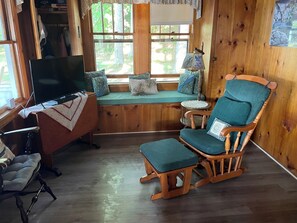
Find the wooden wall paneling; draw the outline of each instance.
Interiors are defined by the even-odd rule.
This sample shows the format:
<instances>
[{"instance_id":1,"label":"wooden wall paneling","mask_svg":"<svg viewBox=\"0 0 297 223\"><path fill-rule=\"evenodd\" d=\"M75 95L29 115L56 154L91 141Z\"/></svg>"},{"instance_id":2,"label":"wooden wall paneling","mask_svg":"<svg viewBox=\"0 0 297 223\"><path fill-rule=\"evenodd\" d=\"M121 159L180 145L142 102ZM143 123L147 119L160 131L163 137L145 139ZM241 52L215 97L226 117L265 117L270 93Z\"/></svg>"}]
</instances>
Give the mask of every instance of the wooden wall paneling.
<instances>
[{"instance_id":1,"label":"wooden wall paneling","mask_svg":"<svg viewBox=\"0 0 297 223\"><path fill-rule=\"evenodd\" d=\"M295 76L295 69L291 69L297 66L292 58L296 57L296 49L280 47L273 47L269 46L269 40L271 31L274 3L266 1L257 1L257 4L255 16L258 23L255 23L253 34L253 43L257 43L251 48L251 54L250 58L247 58L249 62L248 65L251 72L265 77L268 79L277 81L279 85L275 97L273 97L256 130L254 136L254 140L265 149L285 166L297 175L296 173L297 159L294 160L296 149L292 148L293 131L296 121L296 116L288 111L296 111L294 107L296 102L292 95L295 88L294 86L296 82ZM253 54L252 51L256 51L258 52Z\"/></svg>"},{"instance_id":2,"label":"wooden wall paneling","mask_svg":"<svg viewBox=\"0 0 297 223\"><path fill-rule=\"evenodd\" d=\"M234 15L235 1L233 0L228 0L228 4L226 1L218 1L218 9L216 19L216 28L215 39L214 48L215 46L214 53L215 60L212 64L211 82L209 86L211 87L210 94L210 99L215 100L221 96L223 92L225 84L224 75L228 73L229 63L232 44L232 31Z\"/></svg>"},{"instance_id":3,"label":"wooden wall paneling","mask_svg":"<svg viewBox=\"0 0 297 223\"><path fill-rule=\"evenodd\" d=\"M180 103L169 103L165 104L162 104L162 125L161 129L164 130L177 130L182 128L184 126L180 123L181 113L181 107Z\"/></svg>"},{"instance_id":4,"label":"wooden wall paneling","mask_svg":"<svg viewBox=\"0 0 297 223\"><path fill-rule=\"evenodd\" d=\"M159 82L158 84L157 82L157 87L158 91L172 91L177 90L178 86L178 83L171 83ZM109 88L111 92L130 92L128 83L124 83L122 84L109 84Z\"/></svg>"},{"instance_id":5,"label":"wooden wall paneling","mask_svg":"<svg viewBox=\"0 0 297 223\"><path fill-rule=\"evenodd\" d=\"M93 36L92 31L93 33L92 20L92 16L91 11L90 9L83 19L81 19L82 33L82 38L84 61L85 71L95 71L96 69L96 64L94 51L95 47Z\"/></svg>"},{"instance_id":6,"label":"wooden wall paneling","mask_svg":"<svg viewBox=\"0 0 297 223\"><path fill-rule=\"evenodd\" d=\"M134 74L138 74L146 72L150 72L150 59L151 55L150 44L150 5L148 4L135 4L133 5L134 27L133 43L134 49Z\"/></svg>"},{"instance_id":7,"label":"wooden wall paneling","mask_svg":"<svg viewBox=\"0 0 297 223\"><path fill-rule=\"evenodd\" d=\"M143 106L138 104L132 104L130 105L120 106L123 118L122 123L122 131L125 132L138 132L142 130L142 123L143 123L148 120L143 120L142 115L141 116L142 112Z\"/></svg>"},{"instance_id":8,"label":"wooden wall paneling","mask_svg":"<svg viewBox=\"0 0 297 223\"><path fill-rule=\"evenodd\" d=\"M37 22L37 10L35 4L35 0L30 0L30 7L31 15L32 27L34 39L34 44L36 56L37 59L41 59L42 57L40 46L39 38L39 34Z\"/></svg>"},{"instance_id":9,"label":"wooden wall paneling","mask_svg":"<svg viewBox=\"0 0 297 223\"><path fill-rule=\"evenodd\" d=\"M72 55L81 55L83 54L82 43L82 39L81 22L79 10L78 0L70 0L72 1L67 1L67 11L68 15L69 31L72 34L70 35L71 51Z\"/></svg>"},{"instance_id":10,"label":"wooden wall paneling","mask_svg":"<svg viewBox=\"0 0 297 223\"><path fill-rule=\"evenodd\" d=\"M263 0L219 0L216 24L215 43L212 50L217 59L211 66L212 71L209 85L212 98L216 98L222 94L222 90L225 85L221 79L225 74L234 72L239 73L243 71L248 74L262 76L269 80L278 82L278 88L267 107L256 129L252 139L297 176L297 144L295 143L297 136L296 128L297 124L297 99L295 96L297 92L297 74L296 76L297 65L296 61L297 55L297 49L285 47L273 47L269 45L273 14L275 1ZM238 42L234 48L234 41Z\"/></svg>"},{"instance_id":11,"label":"wooden wall paneling","mask_svg":"<svg viewBox=\"0 0 297 223\"><path fill-rule=\"evenodd\" d=\"M98 111L99 121L98 131L103 133L112 132L120 132L124 129L122 121L123 121L123 117L120 106L98 106Z\"/></svg>"},{"instance_id":12,"label":"wooden wall paneling","mask_svg":"<svg viewBox=\"0 0 297 223\"><path fill-rule=\"evenodd\" d=\"M232 73L237 74L241 74L245 73L245 68L246 60L245 56L247 53L250 40L250 34L253 28L254 18L254 12L256 4L256 0L252 0L250 1L236 1L234 6L235 10L233 10L233 21L232 34L231 39L229 43L230 47L230 56L229 61L228 70L232 69Z\"/></svg>"},{"instance_id":13,"label":"wooden wall paneling","mask_svg":"<svg viewBox=\"0 0 297 223\"><path fill-rule=\"evenodd\" d=\"M157 83L158 92L159 91L172 91L177 90L178 86L178 83L164 83L161 82Z\"/></svg>"},{"instance_id":14,"label":"wooden wall paneling","mask_svg":"<svg viewBox=\"0 0 297 223\"><path fill-rule=\"evenodd\" d=\"M211 94L207 91L211 88L207 87L207 86L210 81L211 77L211 66L210 68L211 60L212 56L213 58L212 47L212 43L214 40L215 35L214 34L215 24L214 19L216 15L217 5L217 1L215 0L208 0L203 2L202 11L202 16L200 19L196 19L194 20L193 29L194 34L192 48L189 49L192 50L196 47L201 48L203 42L203 49L205 53L203 57L205 68L203 78L202 92L208 97Z\"/></svg>"},{"instance_id":15,"label":"wooden wall paneling","mask_svg":"<svg viewBox=\"0 0 297 223\"><path fill-rule=\"evenodd\" d=\"M98 106L99 122L98 129L98 133L116 133L139 132L152 131L175 130L179 130L182 126L180 123L181 112L180 103L165 103L163 104L146 104L124 105L114 105Z\"/></svg>"},{"instance_id":16,"label":"wooden wall paneling","mask_svg":"<svg viewBox=\"0 0 297 223\"><path fill-rule=\"evenodd\" d=\"M144 106L142 117L143 117L142 122L142 131L153 131L162 130L162 104L144 104L141 106Z\"/></svg>"}]
</instances>

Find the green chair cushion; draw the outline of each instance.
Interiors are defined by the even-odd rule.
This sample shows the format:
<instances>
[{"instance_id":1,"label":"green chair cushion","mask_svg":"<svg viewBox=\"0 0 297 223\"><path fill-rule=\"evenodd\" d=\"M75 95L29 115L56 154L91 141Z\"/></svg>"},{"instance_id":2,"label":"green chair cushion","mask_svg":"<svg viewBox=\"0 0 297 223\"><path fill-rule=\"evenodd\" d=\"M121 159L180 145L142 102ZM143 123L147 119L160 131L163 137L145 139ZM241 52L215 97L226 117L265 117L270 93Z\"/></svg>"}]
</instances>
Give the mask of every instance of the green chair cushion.
<instances>
[{"instance_id":1,"label":"green chair cushion","mask_svg":"<svg viewBox=\"0 0 297 223\"><path fill-rule=\"evenodd\" d=\"M235 80L237 79L233 80L227 81L226 85L226 89L224 95L225 96L231 99L238 101L242 101L247 102L251 104L251 111L247 120L246 124L252 122L262 107L262 106L268 97L270 93L270 89L267 87L257 83L243 80Z\"/></svg>"},{"instance_id":2,"label":"green chair cushion","mask_svg":"<svg viewBox=\"0 0 297 223\"><path fill-rule=\"evenodd\" d=\"M225 153L225 142L219 140L212 136L207 134L207 130L203 129L197 129L199 130L185 128L180 131L180 137L188 143L194 147L207 154L213 155L217 155L223 153Z\"/></svg>"},{"instance_id":3,"label":"green chair cushion","mask_svg":"<svg viewBox=\"0 0 297 223\"><path fill-rule=\"evenodd\" d=\"M245 125L250 114L251 110L251 104L247 102L245 102L233 100L224 96L217 101L217 102L215 106L207 123L207 125L206 129L209 130L215 118L217 118L233 126L240 126Z\"/></svg>"},{"instance_id":4,"label":"green chair cushion","mask_svg":"<svg viewBox=\"0 0 297 223\"><path fill-rule=\"evenodd\" d=\"M182 144L175 139L171 138L167 139L145 143L140 146L140 151L157 171L163 173L161 172L166 172L183 168L194 165L198 163L198 159L197 155L188 149Z\"/></svg>"}]
</instances>

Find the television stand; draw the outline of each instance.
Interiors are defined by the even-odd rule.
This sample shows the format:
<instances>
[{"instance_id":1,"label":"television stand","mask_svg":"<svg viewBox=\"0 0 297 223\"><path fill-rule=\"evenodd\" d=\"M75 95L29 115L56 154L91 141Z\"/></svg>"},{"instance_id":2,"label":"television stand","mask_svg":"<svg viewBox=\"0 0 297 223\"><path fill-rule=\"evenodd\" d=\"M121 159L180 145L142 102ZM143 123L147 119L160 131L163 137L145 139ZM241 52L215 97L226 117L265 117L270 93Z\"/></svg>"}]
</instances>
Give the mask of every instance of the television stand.
<instances>
[{"instance_id":1,"label":"television stand","mask_svg":"<svg viewBox=\"0 0 297 223\"><path fill-rule=\"evenodd\" d=\"M78 97L77 95L71 94L72 95L67 95L60 98L54 100L59 104L62 104L66 102L74 99Z\"/></svg>"}]
</instances>

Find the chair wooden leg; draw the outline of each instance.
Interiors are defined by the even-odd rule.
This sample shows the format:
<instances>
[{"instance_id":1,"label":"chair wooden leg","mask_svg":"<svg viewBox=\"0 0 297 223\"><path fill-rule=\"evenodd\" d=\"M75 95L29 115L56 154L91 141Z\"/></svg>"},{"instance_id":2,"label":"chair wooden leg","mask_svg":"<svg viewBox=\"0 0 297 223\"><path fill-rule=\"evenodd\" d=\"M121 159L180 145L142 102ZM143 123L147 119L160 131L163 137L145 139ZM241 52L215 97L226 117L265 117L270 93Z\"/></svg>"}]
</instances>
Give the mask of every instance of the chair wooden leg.
<instances>
[{"instance_id":1,"label":"chair wooden leg","mask_svg":"<svg viewBox=\"0 0 297 223\"><path fill-rule=\"evenodd\" d=\"M152 173L153 173L153 169L151 165L146 158L145 160L144 158L145 170L147 174L148 175Z\"/></svg>"},{"instance_id":2,"label":"chair wooden leg","mask_svg":"<svg viewBox=\"0 0 297 223\"><path fill-rule=\"evenodd\" d=\"M207 177L203 176L195 171L194 172L198 174L198 175L203 177L204 178L198 181L194 184L194 188L197 188L207 184L210 183L210 179L213 177L213 173L209 162L207 160L203 160L200 164L206 171L207 175Z\"/></svg>"},{"instance_id":3,"label":"chair wooden leg","mask_svg":"<svg viewBox=\"0 0 297 223\"><path fill-rule=\"evenodd\" d=\"M151 196L151 200L155 200L161 198L170 198L169 193L168 195L169 190L168 185L169 187L168 182L168 177L166 173L162 174L160 174L159 179L160 177L161 192L158 193Z\"/></svg>"},{"instance_id":4,"label":"chair wooden leg","mask_svg":"<svg viewBox=\"0 0 297 223\"><path fill-rule=\"evenodd\" d=\"M192 166L193 167L188 167L183 169L177 170L173 173L162 173L158 174L160 179L161 190L162 191L158 193L151 196L151 199L154 200L161 198L167 199L172 198L183 195L188 193L191 188L191 185L192 171L194 167ZM183 185L178 187L176 185L178 176L182 171L184 174L182 178L183 182Z\"/></svg>"},{"instance_id":5,"label":"chair wooden leg","mask_svg":"<svg viewBox=\"0 0 297 223\"><path fill-rule=\"evenodd\" d=\"M145 159L144 158L145 170L147 174L147 175L140 178L140 182L143 183L144 183L151 180L151 179L156 178L158 177L151 166L149 162Z\"/></svg>"},{"instance_id":6,"label":"chair wooden leg","mask_svg":"<svg viewBox=\"0 0 297 223\"><path fill-rule=\"evenodd\" d=\"M168 177L168 181L169 189L171 190L176 188L177 180L177 174L169 174Z\"/></svg>"}]
</instances>

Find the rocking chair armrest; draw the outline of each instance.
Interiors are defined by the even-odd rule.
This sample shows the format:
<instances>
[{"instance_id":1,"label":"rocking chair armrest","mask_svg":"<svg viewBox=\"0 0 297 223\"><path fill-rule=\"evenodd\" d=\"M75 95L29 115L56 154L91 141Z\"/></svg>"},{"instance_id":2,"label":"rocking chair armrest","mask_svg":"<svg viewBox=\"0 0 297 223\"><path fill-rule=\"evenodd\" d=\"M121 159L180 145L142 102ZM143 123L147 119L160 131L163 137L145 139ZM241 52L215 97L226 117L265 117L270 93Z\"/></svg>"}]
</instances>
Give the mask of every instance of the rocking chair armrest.
<instances>
[{"instance_id":1,"label":"rocking chair armrest","mask_svg":"<svg viewBox=\"0 0 297 223\"><path fill-rule=\"evenodd\" d=\"M256 124L252 122L247 125L243 126L232 126L224 128L221 132L221 135L226 136L230 133L233 132L246 132L251 130L255 128Z\"/></svg>"},{"instance_id":2,"label":"rocking chair armrest","mask_svg":"<svg viewBox=\"0 0 297 223\"><path fill-rule=\"evenodd\" d=\"M204 116L210 116L211 112L212 111L206 110L189 110L191 111L187 111L185 114L185 118L191 118L191 116L198 116L198 115L202 116L206 115Z\"/></svg>"},{"instance_id":3,"label":"rocking chair armrest","mask_svg":"<svg viewBox=\"0 0 297 223\"><path fill-rule=\"evenodd\" d=\"M184 116L186 117L184 118L187 118L191 120L191 128L193 129L197 128L196 127L194 120L194 116L202 116L202 120L201 127L203 130L205 126L207 121L206 121L208 116L210 116L211 112L212 111L204 110L189 110L191 111L187 111Z\"/></svg>"}]
</instances>

